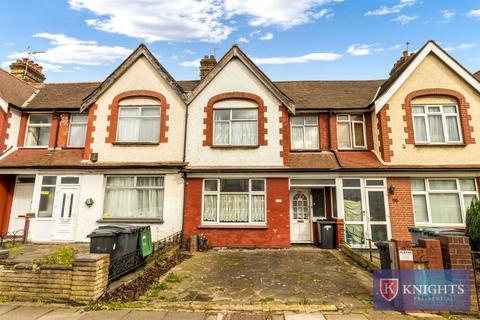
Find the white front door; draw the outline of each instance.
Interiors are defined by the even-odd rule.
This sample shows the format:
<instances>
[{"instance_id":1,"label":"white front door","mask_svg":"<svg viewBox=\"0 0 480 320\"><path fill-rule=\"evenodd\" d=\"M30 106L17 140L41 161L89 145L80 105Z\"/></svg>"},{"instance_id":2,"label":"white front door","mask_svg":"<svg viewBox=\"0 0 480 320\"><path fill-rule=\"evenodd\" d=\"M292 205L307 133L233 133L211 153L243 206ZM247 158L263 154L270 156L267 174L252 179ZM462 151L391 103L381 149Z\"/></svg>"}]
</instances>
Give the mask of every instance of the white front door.
<instances>
[{"instance_id":1,"label":"white front door","mask_svg":"<svg viewBox=\"0 0 480 320\"><path fill-rule=\"evenodd\" d=\"M290 195L291 213L291 222L290 226L291 234L291 243L311 243L312 239L311 204L310 194L309 190L303 189L297 189L291 191Z\"/></svg>"},{"instance_id":2,"label":"white front door","mask_svg":"<svg viewBox=\"0 0 480 320\"><path fill-rule=\"evenodd\" d=\"M79 190L78 186L58 186L56 193L52 217L53 219L53 240L62 241L73 241L74 239L75 223L78 211L78 202Z\"/></svg>"},{"instance_id":3,"label":"white front door","mask_svg":"<svg viewBox=\"0 0 480 320\"><path fill-rule=\"evenodd\" d=\"M19 217L31 212L32 201L34 189L34 185L35 177L17 177L15 187L13 200L10 218L8 231L13 232L24 229L25 219L24 217Z\"/></svg>"}]
</instances>

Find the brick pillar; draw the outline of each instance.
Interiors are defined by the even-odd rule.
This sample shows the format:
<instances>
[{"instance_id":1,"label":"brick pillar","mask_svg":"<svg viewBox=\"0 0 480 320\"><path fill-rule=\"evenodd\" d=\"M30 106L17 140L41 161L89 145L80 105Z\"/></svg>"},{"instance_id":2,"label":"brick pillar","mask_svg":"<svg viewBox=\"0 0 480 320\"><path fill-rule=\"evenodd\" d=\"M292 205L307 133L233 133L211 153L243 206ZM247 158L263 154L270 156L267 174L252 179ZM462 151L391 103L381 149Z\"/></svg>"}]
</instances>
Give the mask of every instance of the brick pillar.
<instances>
[{"instance_id":1,"label":"brick pillar","mask_svg":"<svg viewBox=\"0 0 480 320\"><path fill-rule=\"evenodd\" d=\"M419 239L419 246L425 249L426 260L428 269L435 270L443 270L443 262L441 244L439 240L433 239Z\"/></svg>"},{"instance_id":2,"label":"brick pillar","mask_svg":"<svg viewBox=\"0 0 480 320\"><path fill-rule=\"evenodd\" d=\"M74 262L71 286L70 300L77 303L86 303L97 300L106 290L108 284L109 254L86 254L84 255L77 255Z\"/></svg>"},{"instance_id":3,"label":"brick pillar","mask_svg":"<svg viewBox=\"0 0 480 320\"><path fill-rule=\"evenodd\" d=\"M343 219L336 219L337 224L336 225L336 243L337 247L340 247L345 241L345 224Z\"/></svg>"},{"instance_id":4,"label":"brick pillar","mask_svg":"<svg viewBox=\"0 0 480 320\"><path fill-rule=\"evenodd\" d=\"M401 256L400 254L400 250L407 250L412 251L412 256L413 254L412 241L408 240L399 240L393 239L396 245L397 252L398 262L399 269L414 269L414 261L406 261L400 260Z\"/></svg>"}]
</instances>

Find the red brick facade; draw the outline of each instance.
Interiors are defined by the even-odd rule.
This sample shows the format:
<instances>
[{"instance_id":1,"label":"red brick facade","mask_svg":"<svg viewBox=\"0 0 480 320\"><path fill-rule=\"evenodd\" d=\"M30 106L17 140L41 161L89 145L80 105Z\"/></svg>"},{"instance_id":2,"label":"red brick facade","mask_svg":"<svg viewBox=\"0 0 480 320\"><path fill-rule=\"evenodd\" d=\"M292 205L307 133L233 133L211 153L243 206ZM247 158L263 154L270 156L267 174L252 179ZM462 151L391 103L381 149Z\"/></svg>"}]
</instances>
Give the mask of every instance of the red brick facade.
<instances>
[{"instance_id":1,"label":"red brick facade","mask_svg":"<svg viewBox=\"0 0 480 320\"><path fill-rule=\"evenodd\" d=\"M109 123L107 129L108 135L105 140L106 143L112 143L112 144L116 142L116 136L118 120L118 115L119 105L120 101L127 98L138 97L148 97L157 99L160 103L161 112L160 119L160 130L159 143L163 143L168 142L168 136L167 138L169 115L168 116L169 105L164 95L158 92L153 91L149 90L131 90L129 91L123 92L115 96L112 102L109 106L110 113L107 119L108 123Z\"/></svg>"},{"instance_id":2,"label":"red brick facade","mask_svg":"<svg viewBox=\"0 0 480 320\"><path fill-rule=\"evenodd\" d=\"M191 235L198 234L204 234L208 240L210 246L217 247L239 247L262 248L286 248L290 246L290 231L289 200L288 179L284 178L271 178L267 179L266 193L267 199L267 226L261 229L244 227L245 228L226 228L221 226L217 228L201 228L202 204L202 187L203 179L195 178L186 179L186 204L184 216L184 238L187 242Z\"/></svg>"},{"instance_id":3,"label":"red brick facade","mask_svg":"<svg viewBox=\"0 0 480 320\"><path fill-rule=\"evenodd\" d=\"M318 122L319 124L319 132L320 150L324 151L328 151L329 149L329 132L328 128L329 128L328 114L324 113L320 113Z\"/></svg>"},{"instance_id":4,"label":"red brick facade","mask_svg":"<svg viewBox=\"0 0 480 320\"><path fill-rule=\"evenodd\" d=\"M210 98L207 105L204 109L205 114L204 123L204 128L203 132L204 136L203 146L213 146L213 122L214 104L224 100L230 100L235 99L248 100L252 101L256 103L258 107L258 146L263 146L267 145L267 141L266 136L268 132L266 127L267 119L266 114L267 108L264 104L263 99L257 95L251 93L241 92L228 92L216 95Z\"/></svg>"},{"instance_id":5,"label":"red brick facade","mask_svg":"<svg viewBox=\"0 0 480 320\"><path fill-rule=\"evenodd\" d=\"M330 116L329 128L330 134L330 139L331 147L333 150L337 150L338 149L337 136L337 118L334 114Z\"/></svg>"},{"instance_id":6,"label":"red brick facade","mask_svg":"<svg viewBox=\"0 0 480 320\"><path fill-rule=\"evenodd\" d=\"M8 231L8 224L9 226L11 207L13 198L15 183L15 175L0 175L0 235L7 231Z\"/></svg>"},{"instance_id":7,"label":"red brick facade","mask_svg":"<svg viewBox=\"0 0 480 320\"><path fill-rule=\"evenodd\" d=\"M93 134L95 131L95 127L94 123L95 123L97 118L96 114L95 114L98 107L98 104L93 104L95 105L90 106L88 114L88 122L86 136L83 159L88 161L92 152L92 148L91 145L93 144L94 140Z\"/></svg>"},{"instance_id":8,"label":"red brick facade","mask_svg":"<svg viewBox=\"0 0 480 320\"><path fill-rule=\"evenodd\" d=\"M8 125L8 115L1 107L0 110L0 155L6 148L7 131Z\"/></svg>"},{"instance_id":9,"label":"red brick facade","mask_svg":"<svg viewBox=\"0 0 480 320\"><path fill-rule=\"evenodd\" d=\"M390 138L391 128L389 124L390 122L390 116L386 115L389 109L389 105L385 104L382 108L377 114L377 127L379 136L380 146L380 151L382 158L385 162L390 162L393 156L393 152L390 147L394 141Z\"/></svg>"},{"instance_id":10,"label":"red brick facade","mask_svg":"<svg viewBox=\"0 0 480 320\"><path fill-rule=\"evenodd\" d=\"M64 113L60 115L58 130L57 147L64 148L68 146L68 140L70 115L68 113Z\"/></svg>"},{"instance_id":11,"label":"red brick facade","mask_svg":"<svg viewBox=\"0 0 480 320\"><path fill-rule=\"evenodd\" d=\"M462 131L463 137L463 143L467 145L475 143L475 139L471 136L474 129L470 124L472 117L468 112L470 106L463 94L457 91L449 89L431 88L433 89L423 89L412 92L408 94L402 107L405 112L404 118L403 118L405 125L404 131L408 134L405 143L410 144L415 144L415 143L411 102L416 98L428 96L443 96L452 97L457 100Z\"/></svg>"},{"instance_id":12,"label":"red brick facade","mask_svg":"<svg viewBox=\"0 0 480 320\"><path fill-rule=\"evenodd\" d=\"M17 144L18 147L23 147L25 142L26 132L27 128L28 118L29 115L26 113L22 113L20 121L19 132Z\"/></svg>"},{"instance_id":13,"label":"red brick facade","mask_svg":"<svg viewBox=\"0 0 480 320\"><path fill-rule=\"evenodd\" d=\"M280 140L279 142L282 149L280 152L280 157L282 157L284 165L287 165L290 151L290 146L291 142L290 137L290 126L289 115L286 107L280 104L279 109L280 114L279 121L281 125L279 130L280 136Z\"/></svg>"},{"instance_id":14,"label":"red brick facade","mask_svg":"<svg viewBox=\"0 0 480 320\"><path fill-rule=\"evenodd\" d=\"M411 183L409 178L387 178L387 189L391 186L395 186L395 194L388 194L388 201L390 217L390 221L392 238L399 240L411 240L411 236L407 228L415 225L411 189Z\"/></svg>"},{"instance_id":15,"label":"red brick facade","mask_svg":"<svg viewBox=\"0 0 480 320\"><path fill-rule=\"evenodd\" d=\"M366 137L367 147L369 150L373 150L374 149L373 134L372 117L372 113L365 113L365 121Z\"/></svg>"},{"instance_id":16,"label":"red brick facade","mask_svg":"<svg viewBox=\"0 0 480 320\"><path fill-rule=\"evenodd\" d=\"M59 128L59 115L55 114L52 114L51 124L50 131L49 145L47 146L50 148L54 148L57 141L56 141Z\"/></svg>"}]
</instances>

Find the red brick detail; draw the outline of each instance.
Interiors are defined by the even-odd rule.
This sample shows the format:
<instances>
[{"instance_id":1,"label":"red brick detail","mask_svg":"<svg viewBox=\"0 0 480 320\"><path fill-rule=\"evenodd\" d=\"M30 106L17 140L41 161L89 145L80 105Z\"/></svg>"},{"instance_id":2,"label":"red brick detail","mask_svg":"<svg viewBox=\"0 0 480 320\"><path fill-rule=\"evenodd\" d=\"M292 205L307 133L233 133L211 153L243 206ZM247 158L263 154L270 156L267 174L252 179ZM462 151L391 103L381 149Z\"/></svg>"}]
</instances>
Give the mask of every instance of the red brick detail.
<instances>
[{"instance_id":1,"label":"red brick detail","mask_svg":"<svg viewBox=\"0 0 480 320\"><path fill-rule=\"evenodd\" d=\"M399 240L411 240L411 236L408 227L412 227L415 225L411 189L411 183L409 178L387 178L387 189L391 186L395 186L395 194L388 194L388 202L390 214L390 222L392 238Z\"/></svg>"},{"instance_id":2,"label":"red brick detail","mask_svg":"<svg viewBox=\"0 0 480 320\"><path fill-rule=\"evenodd\" d=\"M406 250L413 251L412 245L412 241L410 240L403 240L393 239L396 245L397 255L398 258L400 256L398 251L402 250ZM399 259L398 263L399 269L414 269L414 261L400 261Z\"/></svg>"},{"instance_id":3,"label":"red brick detail","mask_svg":"<svg viewBox=\"0 0 480 320\"><path fill-rule=\"evenodd\" d=\"M57 135L59 128L59 116L55 114L52 114L52 117L50 131L50 136L48 148L54 148L56 147L55 143L56 144Z\"/></svg>"},{"instance_id":4,"label":"red brick detail","mask_svg":"<svg viewBox=\"0 0 480 320\"><path fill-rule=\"evenodd\" d=\"M57 147L59 147L64 148L68 146L68 140L70 115L68 113L64 113L60 115L60 117L58 131Z\"/></svg>"},{"instance_id":5,"label":"red brick detail","mask_svg":"<svg viewBox=\"0 0 480 320\"><path fill-rule=\"evenodd\" d=\"M289 200L288 179L284 178L271 178L267 179L267 229L230 228L226 229L222 228L208 229L200 228L201 224L202 208L202 186L203 180L199 178L189 178L186 182L186 193L185 197L186 201L184 221L184 238L187 243L191 235L198 234L204 234L208 240L210 246L217 247L239 247L262 248L288 248L290 245L290 231ZM282 202L276 202L277 198Z\"/></svg>"},{"instance_id":6,"label":"red brick detail","mask_svg":"<svg viewBox=\"0 0 480 320\"><path fill-rule=\"evenodd\" d=\"M95 132L95 123L97 118L96 114L95 114L98 107L98 104L94 104L89 108L88 119L87 129L86 136L85 145L83 157L84 160L89 160L90 156L92 152L92 147L91 147L94 141L93 133Z\"/></svg>"},{"instance_id":7,"label":"red brick detail","mask_svg":"<svg viewBox=\"0 0 480 320\"><path fill-rule=\"evenodd\" d=\"M158 92L153 91L149 90L129 90L121 93L115 96L112 102L109 106L110 113L107 118L109 124L107 128L108 135L105 140L106 143L116 143L116 136L118 120L118 115L119 105L120 101L127 98L136 97L149 97L154 98L160 101L161 114L160 117L160 133L159 142L164 143L168 142L167 132L169 128L168 125L169 118L168 111L170 106L168 104L165 96Z\"/></svg>"},{"instance_id":8,"label":"red brick detail","mask_svg":"<svg viewBox=\"0 0 480 320\"><path fill-rule=\"evenodd\" d=\"M328 118L328 114L323 113L318 115L319 120L318 118L319 127L320 149L323 151L328 151L329 147L329 131L328 129L329 125Z\"/></svg>"},{"instance_id":9,"label":"red brick detail","mask_svg":"<svg viewBox=\"0 0 480 320\"><path fill-rule=\"evenodd\" d=\"M336 219L336 243L338 248L343 244L345 243L345 223L343 219Z\"/></svg>"},{"instance_id":10,"label":"red brick detail","mask_svg":"<svg viewBox=\"0 0 480 320\"><path fill-rule=\"evenodd\" d=\"M393 152L390 148L393 142L389 136L391 132L391 129L389 125L390 121L390 116L387 115L387 111L389 110L389 105L385 104L381 110L377 114L377 127L379 134L380 147L380 151L382 158L385 162L390 162L393 156Z\"/></svg>"},{"instance_id":11,"label":"red brick detail","mask_svg":"<svg viewBox=\"0 0 480 320\"><path fill-rule=\"evenodd\" d=\"M331 147L333 150L337 150L338 149L337 132L337 118L335 114L332 114L330 117L329 127L330 135L330 139Z\"/></svg>"},{"instance_id":12,"label":"red brick detail","mask_svg":"<svg viewBox=\"0 0 480 320\"><path fill-rule=\"evenodd\" d=\"M283 105L280 105L279 108L280 115L279 120L281 127L279 130L280 136L280 140L279 142L282 149L280 152L280 156L283 160L284 165L287 165L289 157L291 141L290 136L290 120L287 108Z\"/></svg>"},{"instance_id":13,"label":"red brick detail","mask_svg":"<svg viewBox=\"0 0 480 320\"><path fill-rule=\"evenodd\" d=\"M435 239L419 239L418 245L422 248L424 248L426 257L426 261L428 269L435 270L439 270L443 269L443 260L442 255L441 244L439 240Z\"/></svg>"},{"instance_id":14,"label":"red brick detail","mask_svg":"<svg viewBox=\"0 0 480 320\"><path fill-rule=\"evenodd\" d=\"M3 109L1 107L0 110L0 155L6 148L7 131L9 120L8 113L5 113Z\"/></svg>"},{"instance_id":15,"label":"red brick detail","mask_svg":"<svg viewBox=\"0 0 480 320\"><path fill-rule=\"evenodd\" d=\"M15 183L15 175L1 175L0 178L0 234L3 234L8 231L8 228L10 219L11 207L13 198Z\"/></svg>"},{"instance_id":16,"label":"red brick detail","mask_svg":"<svg viewBox=\"0 0 480 320\"><path fill-rule=\"evenodd\" d=\"M406 112L403 118L405 125L404 131L407 133L406 144L415 144L412 111L411 103L415 98L427 96L446 96L455 98L457 101L459 109L459 113L463 136L463 140L466 145L475 143L475 140L472 135L474 128L470 124L472 117L468 112L470 105L466 100L465 96L459 92L451 89L431 88L433 89L422 89L410 93L406 96L405 101L402 105L402 109Z\"/></svg>"},{"instance_id":17,"label":"red brick detail","mask_svg":"<svg viewBox=\"0 0 480 320\"><path fill-rule=\"evenodd\" d=\"M26 132L27 128L27 124L29 115L26 113L22 113L20 121L19 130L18 140L17 143L18 147L23 147L25 142Z\"/></svg>"},{"instance_id":18,"label":"red brick detail","mask_svg":"<svg viewBox=\"0 0 480 320\"><path fill-rule=\"evenodd\" d=\"M207 105L204 109L205 117L203 122L204 126L203 134L204 136L203 146L213 146L213 116L214 104L221 101L225 100L238 99L254 101L258 107L258 146L264 146L268 144L266 137L268 132L266 127L267 119L266 114L267 108L264 104L263 99L257 95L251 93L241 92L226 92L214 96L209 99Z\"/></svg>"},{"instance_id":19,"label":"red brick detail","mask_svg":"<svg viewBox=\"0 0 480 320\"><path fill-rule=\"evenodd\" d=\"M365 113L365 124L367 148L370 150L374 150L373 134L372 117L372 113Z\"/></svg>"}]
</instances>

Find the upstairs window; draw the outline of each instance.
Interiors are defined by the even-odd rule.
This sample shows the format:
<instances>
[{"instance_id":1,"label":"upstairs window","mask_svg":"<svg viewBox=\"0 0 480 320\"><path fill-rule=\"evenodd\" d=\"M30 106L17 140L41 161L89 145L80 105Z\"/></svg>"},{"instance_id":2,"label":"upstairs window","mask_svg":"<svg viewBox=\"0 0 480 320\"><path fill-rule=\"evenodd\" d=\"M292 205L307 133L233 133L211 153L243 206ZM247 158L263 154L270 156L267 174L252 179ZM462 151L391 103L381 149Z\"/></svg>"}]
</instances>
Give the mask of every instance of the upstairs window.
<instances>
[{"instance_id":1,"label":"upstairs window","mask_svg":"<svg viewBox=\"0 0 480 320\"><path fill-rule=\"evenodd\" d=\"M214 145L219 146L254 146L258 145L258 109L214 109Z\"/></svg>"},{"instance_id":2,"label":"upstairs window","mask_svg":"<svg viewBox=\"0 0 480 320\"><path fill-rule=\"evenodd\" d=\"M160 134L160 106L121 106L119 109L119 115L117 133L117 142L146 143L155 143L159 142Z\"/></svg>"},{"instance_id":3,"label":"upstairs window","mask_svg":"<svg viewBox=\"0 0 480 320\"><path fill-rule=\"evenodd\" d=\"M84 147L85 143L86 134L88 121L88 115L84 114L72 114L70 120L69 132L68 145L70 147Z\"/></svg>"},{"instance_id":4,"label":"upstairs window","mask_svg":"<svg viewBox=\"0 0 480 320\"><path fill-rule=\"evenodd\" d=\"M353 149L358 148L362 149L366 148L365 127L365 120L363 114L358 115L352 114L338 114L337 117L337 133L338 149Z\"/></svg>"},{"instance_id":5,"label":"upstairs window","mask_svg":"<svg viewBox=\"0 0 480 320\"><path fill-rule=\"evenodd\" d=\"M318 115L306 115L304 116L292 116L290 120L291 124L291 148L297 150L314 150L319 149L319 140Z\"/></svg>"},{"instance_id":6,"label":"upstairs window","mask_svg":"<svg viewBox=\"0 0 480 320\"><path fill-rule=\"evenodd\" d=\"M50 135L51 122L52 116L49 114L31 114L28 121L26 139L25 146L30 147L48 147L49 143Z\"/></svg>"},{"instance_id":7,"label":"upstairs window","mask_svg":"<svg viewBox=\"0 0 480 320\"><path fill-rule=\"evenodd\" d=\"M425 105L423 106L413 106L412 111L413 117L415 142L421 144L453 144L462 142L460 131L460 122L458 112L458 107L454 105Z\"/></svg>"}]
</instances>

